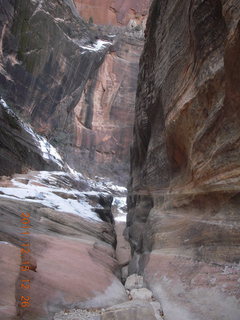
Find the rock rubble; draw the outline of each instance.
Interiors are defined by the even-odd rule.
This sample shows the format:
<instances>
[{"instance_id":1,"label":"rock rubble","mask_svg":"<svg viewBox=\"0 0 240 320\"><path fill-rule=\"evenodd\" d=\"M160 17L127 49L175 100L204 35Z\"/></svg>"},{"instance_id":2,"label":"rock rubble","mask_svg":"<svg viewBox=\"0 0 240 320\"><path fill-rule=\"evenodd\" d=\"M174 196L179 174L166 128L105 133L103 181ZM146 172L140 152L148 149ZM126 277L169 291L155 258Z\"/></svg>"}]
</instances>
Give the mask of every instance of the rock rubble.
<instances>
[{"instance_id":1,"label":"rock rubble","mask_svg":"<svg viewBox=\"0 0 240 320\"><path fill-rule=\"evenodd\" d=\"M54 316L54 320L94 320L100 320L100 312L102 311L98 311L79 309L73 309L75 310L67 311L62 311L58 313Z\"/></svg>"},{"instance_id":2,"label":"rock rubble","mask_svg":"<svg viewBox=\"0 0 240 320\"><path fill-rule=\"evenodd\" d=\"M155 301L153 294L150 290L144 287L144 281L142 276L136 274L132 274L126 279L125 286L126 292L128 296L130 301L125 303L119 304L111 307L102 312L100 320L129 320L127 319L136 320L140 320L144 319L151 320L160 320L164 319L163 311L159 302Z\"/></svg>"},{"instance_id":3,"label":"rock rubble","mask_svg":"<svg viewBox=\"0 0 240 320\"><path fill-rule=\"evenodd\" d=\"M89 309L83 309L64 311L55 314L54 320L130 320L144 320L142 319L151 320L164 320L164 316L162 308L160 303L153 298L153 293L148 289L144 287L144 282L143 277L136 274L132 274L126 279L125 288L129 301L120 304L114 305L106 309L93 310Z\"/></svg>"}]
</instances>

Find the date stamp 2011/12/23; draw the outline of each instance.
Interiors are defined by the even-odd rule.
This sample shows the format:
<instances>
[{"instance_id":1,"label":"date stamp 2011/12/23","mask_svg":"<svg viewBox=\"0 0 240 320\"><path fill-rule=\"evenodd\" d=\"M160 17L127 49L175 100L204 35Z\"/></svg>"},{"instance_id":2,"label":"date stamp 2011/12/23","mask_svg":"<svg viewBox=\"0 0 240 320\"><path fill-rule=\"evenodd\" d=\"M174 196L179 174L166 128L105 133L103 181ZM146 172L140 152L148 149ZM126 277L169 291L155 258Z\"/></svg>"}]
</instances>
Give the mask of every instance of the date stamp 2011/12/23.
<instances>
[{"instance_id":1,"label":"date stamp 2011/12/23","mask_svg":"<svg viewBox=\"0 0 240 320\"><path fill-rule=\"evenodd\" d=\"M23 273L23 279L20 280L20 286L21 292L19 300L19 306L22 308L26 308L30 307L31 303L31 298L28 293L28 289L29 290L31 286L31 282L28 278L28 273L30 269L30 264L29 260L31 251L30 246L30 227L31 229L30 220L30 214L28 213L21 213L21 244L20 242L21 250L21 261L20 270L22 275Z\"/></svg>"}]
</instances>

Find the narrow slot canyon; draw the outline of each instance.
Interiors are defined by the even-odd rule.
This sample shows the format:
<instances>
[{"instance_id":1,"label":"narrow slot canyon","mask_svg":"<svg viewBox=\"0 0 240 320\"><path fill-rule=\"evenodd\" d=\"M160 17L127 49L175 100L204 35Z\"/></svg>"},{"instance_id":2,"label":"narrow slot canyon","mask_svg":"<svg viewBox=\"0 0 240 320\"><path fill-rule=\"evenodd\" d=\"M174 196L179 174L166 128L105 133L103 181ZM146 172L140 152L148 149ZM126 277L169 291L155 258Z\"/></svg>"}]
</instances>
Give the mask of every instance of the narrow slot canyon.
<instances>
[{"instance_id":1,"label":"narrow slot canyon","mask_svg":"<svg viewBox=\"0 0 240 320\"><path fill-rule=\"evenodd\" d=\"M240 90L240 0L0 0L0 281L0 320L240 320L240 192Z\"/></svg>"}]
</instances>

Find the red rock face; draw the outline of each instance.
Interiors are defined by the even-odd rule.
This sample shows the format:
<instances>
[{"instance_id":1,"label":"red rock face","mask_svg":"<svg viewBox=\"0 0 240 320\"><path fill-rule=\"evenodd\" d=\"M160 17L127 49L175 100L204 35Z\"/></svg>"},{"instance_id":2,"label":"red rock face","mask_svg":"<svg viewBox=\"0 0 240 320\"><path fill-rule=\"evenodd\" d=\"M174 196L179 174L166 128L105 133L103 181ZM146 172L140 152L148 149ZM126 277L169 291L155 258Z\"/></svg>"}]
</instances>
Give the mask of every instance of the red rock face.
<instances>
[{"instance_id":1,"label":"red rock face","mask_svg":"<svg viewBox=\"0 0 240 320\"><path fill-rule=\"evenodd\" d=\"M81 16L88 20L91 17L94 23L98 24L107 25L127 25L130 20L135 20L141 22L147 14L150 3L150 0L139 0L141 1L133 0L106 0L102 1L94 0L74 0L76 6Z\"/></svg>"},{"instance_id":2,"label":"red rock face","mask_svg":"<svg viewBox=\"0 0 240 320\"><path fill-rule=\"evenodd\" d=\"M132 151L128 225L134 255L130 268L132 272L137 271L143 272L151 288L161 301L167 319L229 319L236 320L240 318L239 303L240 294L239 285L239 248L240 244L239 231L240 224L239 219L240 125L239 104L240 66L238 57L240 52L240 1L164 1L153 1L147 25L147 39L141 60L139 82L137 94L134 142Z\"/></svg>"},{"instance_id":3,"label":"red rock face","mask_svg":"<svg viewBox=\"0 0 240 320\"><path fill-rule=\"evenodd\" d=\"M112 23L112 18L108 20L108 16L104 6L113 7L116 25L120 24L121 26L102 27L84 22L71 2L61 2L54 0L42 3L38 6L35 0L24 0L23 4L17 3L15 8L13 4L9 4L3 12L3 24L0 28L1 39L0 54L0 88L4 98L11 108L21 113L25 120L30 122L37 132L47 137L60 151L64 159L68 161L70 165L79 171L84 170L93 175L107 175L126 183L128 174L129 146L132 139L133 114L135 98L139 59L143 46L143 32L147 3L110 2L102 3L95 1L91 5L95 15L100 18L104 24ZM131 14L135 18L126 29L123 25L128 24ZM30 19L32 24L28 24L23 28L18 27ZM98 46L99 41L105 41L103 46ZM88 15L88 10L84 8L82 13ZM96 20L94 15L94 22L102 22Z\"/></svg>"},{"instance_id":4,"label":"red rock face","mask_svg":"<svg viewBox=\"0 0 240 320\"><path fill-rule=\"evenodd\" d=\"M135 96L137 83L138 64L141 50L142 50L142 40L132 39L126 35L122 35L110 52L105 57L104 61L93 77L87 83L81 98L74 109L74 126L75 130L74 139L74 147L70 146L67 161L71 163L73 160L75 166L88 170L90 166L93 172L95 167L95 170L109 176L117 175L120 179L126 177L126 171L129 161L129 151L132 140ZM79 163L79 157L83 160Z\"/></svg>"},{"instance_id":5,"label":"red rock face","mask_svg":"<svg viewBox=\"0 0 240 320\"><path fill-rule=\"evenodd\" d=\"M20 254L20 250L16 247L10 243L1 241L0 244L0 252L1 256L0 267L0 277L2 284L2 289L0 295L0 309L1 307L0 316L3 319L9 320L13 319L17 312L16 311L15 287L19 272L19 266L21 262ZM8 270L8 272L5 271Z\"/></svg>"}]
</instances>

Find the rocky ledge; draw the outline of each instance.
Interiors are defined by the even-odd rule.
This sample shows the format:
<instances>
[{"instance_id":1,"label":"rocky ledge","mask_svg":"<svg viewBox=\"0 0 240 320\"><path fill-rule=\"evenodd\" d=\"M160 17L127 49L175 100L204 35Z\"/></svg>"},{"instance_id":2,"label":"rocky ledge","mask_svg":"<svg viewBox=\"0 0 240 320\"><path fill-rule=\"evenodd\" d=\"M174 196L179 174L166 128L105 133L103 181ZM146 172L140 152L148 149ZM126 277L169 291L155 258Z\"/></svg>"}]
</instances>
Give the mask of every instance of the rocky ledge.
<instances>
[{"instance_id":1,"label":"rocky ledge","mask_svg":"<svg viewBox=\"0 0 240 320\"><path fill-rule=\"evenodd\" d=\"M98 182L85 178L76 172L68 173L61 171L50 172L44 171L34 171L24 174L17 174L12 177L0 177L0 201L1 205L0 214L1 229L0 236L0 250L1 254L0 271L1 280L5 289L0 292L0 319L15 319L16 315L20 319L50 319L58 311L71 308L106 307L129 300L121 282L120 268L115 254L116 242L116 235L114 229L114 221L111 209L113 195L118 198L121 196L123 188L112 185L108 182ZM21 303L21 298L24 294L30 297L30 308L22 308Z\"/></svg>"}]
</instances>

